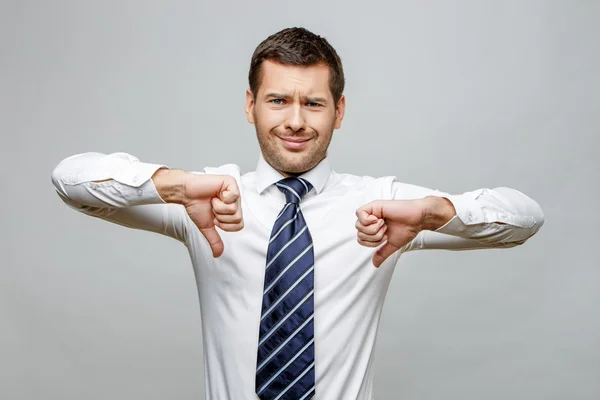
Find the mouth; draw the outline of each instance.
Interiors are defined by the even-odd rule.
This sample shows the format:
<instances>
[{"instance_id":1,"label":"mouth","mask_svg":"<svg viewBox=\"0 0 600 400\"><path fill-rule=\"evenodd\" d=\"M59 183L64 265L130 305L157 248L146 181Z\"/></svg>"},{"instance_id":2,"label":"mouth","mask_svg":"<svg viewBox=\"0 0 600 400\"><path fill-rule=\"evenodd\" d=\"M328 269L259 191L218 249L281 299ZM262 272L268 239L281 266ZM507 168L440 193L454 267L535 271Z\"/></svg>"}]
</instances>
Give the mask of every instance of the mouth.
<instances>
[{"instance_id":1,"label":"mouth","mask_svg":"<svg viewBox=\"0 0 600 400\"><path fill-rule=\"evenodd\" d=\"M281 137L277 136L281 141L284 147L291 150L296 150L304 148L310 140L310 138L287 137Z\"/></svg>"}]
</instances>

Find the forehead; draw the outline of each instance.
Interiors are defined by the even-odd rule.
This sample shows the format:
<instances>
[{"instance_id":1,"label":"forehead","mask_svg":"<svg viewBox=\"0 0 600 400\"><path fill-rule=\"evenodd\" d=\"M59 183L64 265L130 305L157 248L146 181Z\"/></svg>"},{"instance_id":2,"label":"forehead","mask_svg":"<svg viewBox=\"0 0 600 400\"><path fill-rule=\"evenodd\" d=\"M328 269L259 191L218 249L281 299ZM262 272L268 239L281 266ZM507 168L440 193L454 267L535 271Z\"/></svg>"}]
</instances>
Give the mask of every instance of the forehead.
<instances>
[{"instance_id":1,"label":"forehead","mask_svg":"<svg viewBox=\"0 0 600 400\"><path fill-rule=\"evenodd\" d=\"M261 83L259 89L259 93L263 94L273 91L289 93L299 92L305 95L310 95L331 96L329 85L329 67L324 64L319 64L310 66L285 65L269 60L265 60L261 66Z\"/></svg>"}]
</instances>

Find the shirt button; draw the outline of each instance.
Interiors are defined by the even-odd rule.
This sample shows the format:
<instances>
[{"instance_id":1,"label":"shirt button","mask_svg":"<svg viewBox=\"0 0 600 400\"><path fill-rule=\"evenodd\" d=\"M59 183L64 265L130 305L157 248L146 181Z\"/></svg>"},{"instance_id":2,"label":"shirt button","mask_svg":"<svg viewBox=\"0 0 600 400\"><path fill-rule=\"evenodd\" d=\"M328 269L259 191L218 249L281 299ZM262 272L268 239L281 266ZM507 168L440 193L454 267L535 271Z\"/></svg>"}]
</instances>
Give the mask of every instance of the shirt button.
<instances>
[{"instance_id":1,"label":"shirt button","mask_svg":"<svg viewBox=\"0 0 600 400\"><path fill-rule=\"evenodd\" d=\"M468 221L470 221L470 223L473 219L473 218L472 214L468 214Z\"/></svg>"},{"instance_id":2,"label":"shirt button","mask_svg":"<svg viewBox=\"0 0 600 400\"><path fill-rule=\"evenodd\" d=\"M138 189L137 192L138 196L142 196L142 192L143 193L141 189Z\"/></svg>"},{"instance_id":3,"label":"shirt button","mask_svg":"<svg viewBox=\"0 0 600 400\"><path fill-rule=\"evenodd\" d=\"M134 176L133 178L132 176L132 183L135 183L133 184L137 183L138 179L138 176Z\"/></svg>"}]
</instances>

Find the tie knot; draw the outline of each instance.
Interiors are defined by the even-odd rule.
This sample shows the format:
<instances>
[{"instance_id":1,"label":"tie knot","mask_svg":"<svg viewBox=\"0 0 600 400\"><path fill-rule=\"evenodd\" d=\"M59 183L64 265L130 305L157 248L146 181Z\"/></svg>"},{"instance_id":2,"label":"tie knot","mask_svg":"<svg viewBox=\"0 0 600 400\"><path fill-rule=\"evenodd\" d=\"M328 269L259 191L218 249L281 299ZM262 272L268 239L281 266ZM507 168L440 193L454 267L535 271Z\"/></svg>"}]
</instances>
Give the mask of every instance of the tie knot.
<instances>
[{"instance_id":1,"label":"tie knot","mask_svg":"<svg viewBox=\"0 0 600 400\"><path fill-rule=\"evenodd\" d=\"M292 177L288 178L285 178L274 184L286 195L286 203L299 203L304 196L309 192L312 186L308 181L302 178L298 177Z\"/></svg>"}]
</instances>

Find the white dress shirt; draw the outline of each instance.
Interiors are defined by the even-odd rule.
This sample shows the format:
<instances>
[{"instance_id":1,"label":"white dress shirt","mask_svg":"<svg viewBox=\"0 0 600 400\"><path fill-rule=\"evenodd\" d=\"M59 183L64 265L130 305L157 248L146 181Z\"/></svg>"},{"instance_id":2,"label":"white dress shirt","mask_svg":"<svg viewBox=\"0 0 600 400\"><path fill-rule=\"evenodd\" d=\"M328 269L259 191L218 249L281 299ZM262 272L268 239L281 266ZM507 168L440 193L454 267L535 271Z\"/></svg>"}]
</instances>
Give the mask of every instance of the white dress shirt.
<instances>
[{"instance_id":1,"label":"white dress shirt","mask_svg":"<svg viewBox=\"0 0 600 400\"><path fill-rule=\"evenodd\" d=\"M316 400L373 400L373 352L383 303L396 264L403 253L423 249L440 249L457 250L512 247L523 243L543 225L543 212L536 202L519 191L505 187L480 189L456 195L401 182L392 176L378 178L336 173L325 158L313 169L302 175L314 188L302 199L301 208L313 240L315 264L314 277L314 308ZM284 177L260 156L256 170L241 175L239 165L229 164L196 172L234 176L240 189L244 228L236 233L219 230L225 249L223 255L215 259L206 240L188 217L183 206L165 203L158 194L150 176L162 165L145 163L126 153L84 153L64 159L53 171L52 180L60 197L70 206L84 213L132 228L148 230L175 238L186 245L194 268L201 310L205 372L206 398L213 400L256 400L255 381L259 327L261 312L266 254L272 226L285 203L285 196L273 184ZM421 231L416 238L390 257L377 270L370 261L376 249L362 246L357 242L355 209L373 200L419 199L429 195L445 197L453 203L458 214L436 231Z\"/></svg>"}]
</instances>

